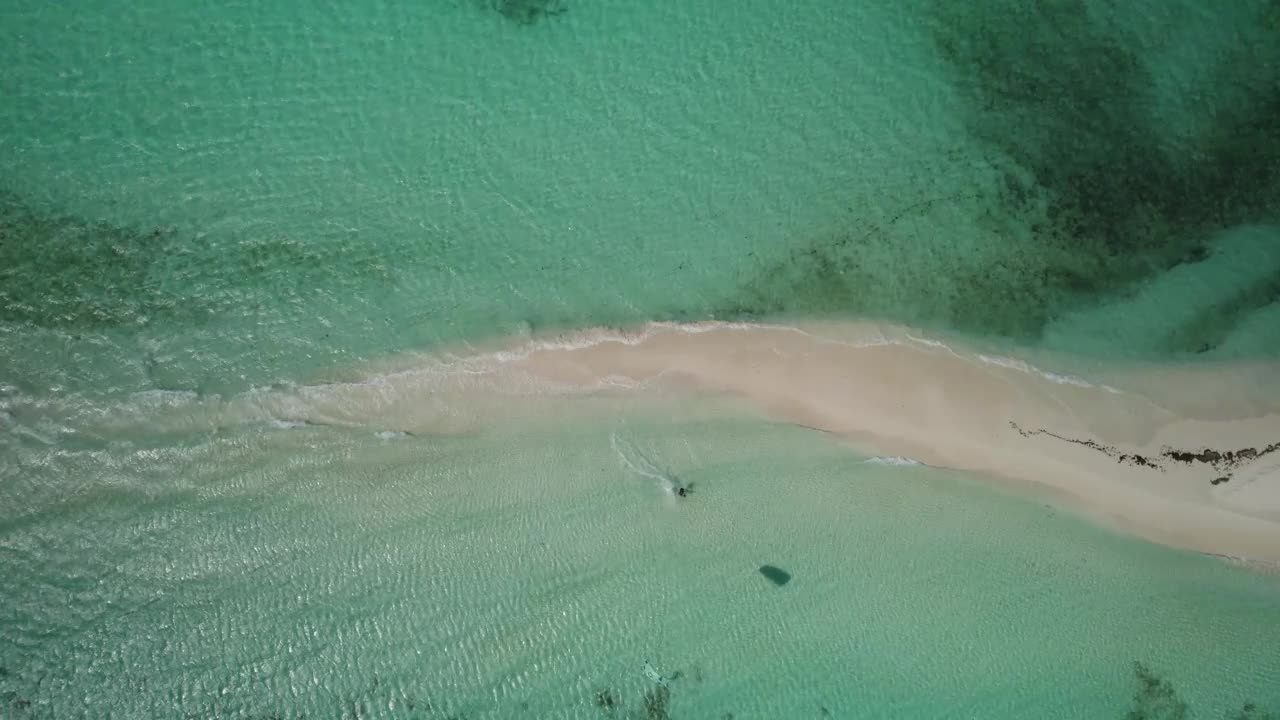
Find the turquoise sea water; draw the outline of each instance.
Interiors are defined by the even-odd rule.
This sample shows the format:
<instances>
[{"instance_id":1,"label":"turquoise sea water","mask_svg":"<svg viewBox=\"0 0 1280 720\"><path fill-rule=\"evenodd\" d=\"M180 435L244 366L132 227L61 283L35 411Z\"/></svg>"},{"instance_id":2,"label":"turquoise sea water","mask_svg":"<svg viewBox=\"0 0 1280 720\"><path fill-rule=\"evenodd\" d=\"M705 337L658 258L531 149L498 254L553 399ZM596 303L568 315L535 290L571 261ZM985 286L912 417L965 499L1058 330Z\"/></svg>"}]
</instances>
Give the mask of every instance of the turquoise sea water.
<instances>
[{"instance_id":1,"label":"turquoise sea water","mask_svg":"<svg viewBox=\"0 0 1280 720\"><path fill-rule=\"evenodd\" d=\"M19 460L52 462L78 486L6 492L5 507L25 507L6 523L4 688L10 717L94 717L749 718L1122 717L1133 709L1172 719L1136 697L1135 659L1157 672L1195 717L1220 718L1248 703L1275 708L1280 581L1191 555L1112 536L1036 502L996 495L980 484L927 469L872 464L808 431L745 420L676 421L635 416L604 424L571 423L537 432L496 429L471 437L377 438L373 433L317 428L233 433L176 446L66 450L51 459L43 448L17 450ZM666 711L644 708L657 687L640 672L645 659L671 677ZM679 504L662 490L662 476L680 478L694 493ZM763 563L785 568L793 580L777 588L756 571ZM602 690L617 700L613 710L597 706Z\"/></svg>"},{"instance_id":2,"label":"turquoise sea water","mask_svg":"<svg viewBox=\"0 0 1280 720\"><path fill-rule=\"evenodd\" d=\"M1275 358L1280 352L1280 71L1280 7L1275 4L1012 2L623 3L616 0L444 0L422 3L62 3L8 0L0 19L0 717L626 717L891 717L1121 717L1134 706L1137 661L1167 680L1196 717L1222 717L1248 702L1279 713L1280 589L1273 579L1119 537L934 470L875 465L818 438L746 421L489 430L459 437L379 437L375 428L253 426L121 435L102 427L115 408L172 410L269 386L290 393L400 352L551 329L667 320L873 317L1009 346L1076 353L1084 362ZM694 479L699 501L672 508L641 467ZM668 709L638 669L645 658L672 675ZM793 571L794 581L777 589L755 572L765 562ZM1146 718L1178 716L1147 698Z\"/></svg>"}]
</instances>

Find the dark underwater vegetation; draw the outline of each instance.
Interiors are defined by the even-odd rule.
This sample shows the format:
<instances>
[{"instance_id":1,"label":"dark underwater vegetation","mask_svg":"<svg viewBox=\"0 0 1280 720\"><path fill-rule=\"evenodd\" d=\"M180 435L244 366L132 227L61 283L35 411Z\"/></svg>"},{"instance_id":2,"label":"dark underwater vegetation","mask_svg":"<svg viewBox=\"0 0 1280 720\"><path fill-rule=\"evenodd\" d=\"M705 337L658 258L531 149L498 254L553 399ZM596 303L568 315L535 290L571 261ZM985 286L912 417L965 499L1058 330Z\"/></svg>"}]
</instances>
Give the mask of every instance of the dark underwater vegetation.
<instances>
[{"instance_id":1,"label":"dark underwater vegetation","mask_svg":"<svg viewBox=\"0 0 1280 720\"><path fill-rule=\"evenodd\" d=\"M298 359L304 341L328 345L330 363L351 362L362 355L448 342L505 328L544 331L586 325L622 325L654 319L689 321L805 317L866 318L1035 345L1055 318L1117 298L1161 273L1212 261L1214 237L1231 228L1280 221L1280 10L1274 0L1250 6L1258 21L1236 43L1213 58L1203 83L1181 89L1199 115L1171 126L1158 104L1152 59L1111 19L1091 12L1082 0L1052 0L1026 7L1012 0L984 0L963 4L930 0L920 25L959 105L968 144L953 155L909 159L925 173L967 167L974 181L952 194L908 188L853 208L843 226L821 230L793 228L773 253L759 252L716 297L682 292L677 278L659 305L575 310L521 303L515 294L485 309L441 306L440 278L468 244L468 238L295 237L282 231L214 238L198 227L120 226L34 203L21 178L2 178L0 197L0 321L11 331L52 331L61 343L106 334L152 376L153 387L205 389L198 358L177 369L135 349L134 340L239 320L291 329L299 341L286 347L276 343L283 335L230 342L212 333L206 355L219 357L218 378L245 376L247 384L278 381L277 364ZM1157 357L1190 357L1214 350L1242 318L1280 303L1279 268L1198 308L1193 318L1170 331L1161 347L1137 349ZM560 0L483 0L485 7L523 25L564 12ZM943 231L956 214L975 220L987 234L982 252L938 241L921 227ZM342 341L328 338L326 323L343 323ZM361 325L343 313L359 297ZM23 368L36 377L44 360L38 355Z\"/></svg>"},{"instance_id":2,"label":"dark underwater vegetation","mask_svg":"<svg viewBox=\"0 0 1280 720\"><path fill-rule=\"evenodd\" d=\"M466 705L473 710L460 709L446 699L416 697L402 687L375 678L363 691L333 699L332 707L316 711L324 717L334 717L346 720L388 716L434 720L462 720L498 710L508 717L521 717L502 708L480 708L473 703ZM1117 710L1116 720L1186 720L1190 718L1220 718L1224 720L1280 720L1280 713L1245 700L1237 707L1208 714L1193 712L1168 679L1143 662L1135 661L1132 668L1134 691L1127 710ZM614 717L629 720L678 720L681 716L672 711L672 697L680 692L660 684L647 689L629 708L621 691L606 687L595 689L591 702L603 717ZM43 709L36 685L4 668L0 668L0 708L14 718L55 718ZM187 720L213 720L232 717L247 720L290 720L314 717L279 707L272 709L249 709L245 704L213 699L204 710L188 711L182 716ZM840 716L824 706L817 706L812 714L814 718ZM695 682L703 681L702 671L694 669L691 679ZM733 718L733 711L728 710L715 717ZM33 692L15 689L24 686Z\"/></svg>"},{"instance_id":3,"label":"dark underwater vegetation","mask_svg":"<svg viewBox=\"0 0 1280 720\"><path fill-rule=\"evenodd\" d=\"M294 297L302 301L324 288L349 287L372 279L390 284L389 259L374 246L359 254L323 239L300 240L283 235L243 238L213 263L203 242L171 227L125 227L35 208L17 194L0 192L0 321L21 325L85 332L119 328L136 329L156 323L199 324L229 313L251 313L257 300L239 289L245 287L265 287L276 300Z\"/></svg>"},{"instance_id":4,"label":"dark underwater vegetation","mask_svg":"<svg viewBox=\"0 0 1280 720\"><path fill-rule=\"evenodd\" d=\"M1209 241L1222 230L1250 223L1275 223L1280 217L1280 51L1276 3L1254 4L1261 22L1233 48L1216 58L1206 85L1181 88L1201 114L1188 130L1172 131L1157 102L1149 61L1114 24L1094 15L1083 0L933 2L926 25L961 107L965 128L996 180L957 195L903 197L882 216L858 218L847 230L816 238L763 266L722 313L739 318L787 314L862 315L1035 343L1046 325L1063 312L1116 296L1144 279L1210 257ZM994 258L948 257L950 277L941 279L915 274L909 264L885 268L877 251L883 243L910 237L893 233L897 224L932 217L941 210L973 214L1001 246ZM1209 351L1236 318L1280 300L1280 269L1255 286L1240 288L1226 307L1205 307L1199 319L1172 337L1164 352L1175 354ZM885 274L897 275L907 288L886 298ZM915 242L932 246L934 239L920 233Z\"/></svg>"},{"instance_id":5,"label":"dark underwater vegetation","mask_svg":"<svg viewBox=\"0 0 1280 720\"><path fill-rule=\"evenodd\" d=\"M563 14L567 11L563 0L487 0L495 10L505 18L520 25L531 25L543 20Z\"/></svg>"}]
</instances>

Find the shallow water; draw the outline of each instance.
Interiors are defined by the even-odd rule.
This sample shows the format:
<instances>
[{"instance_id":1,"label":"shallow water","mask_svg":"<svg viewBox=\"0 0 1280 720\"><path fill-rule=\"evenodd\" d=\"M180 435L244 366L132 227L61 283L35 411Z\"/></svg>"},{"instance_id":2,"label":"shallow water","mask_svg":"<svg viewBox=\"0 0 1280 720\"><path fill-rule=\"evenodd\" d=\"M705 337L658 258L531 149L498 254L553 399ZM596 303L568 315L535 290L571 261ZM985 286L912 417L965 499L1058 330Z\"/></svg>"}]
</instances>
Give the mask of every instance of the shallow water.
<instances>
[{"instance_id":1,"label":"shallow water","mask_svg":"<svg viewBox=\"0 0 1280 720\"><path fill-rule=\"evenodd\" d=\"M8 1L0 17L0 578L0 717L621 717L642 707L645 658L669 676L673 717L1086 717L1119 717L1133 705L1135 660L1167 678L1200 718L1251 702L1276 708L1276 580L1106 533L1025 498L1009 498L933 469L861 458L823 438L742 418L693 421L680 404L661 423L635 409L588 422L569 407L535 425L499 406L478 408L419 388L415 403L466 431L406 436L357 407L351 427L329 427L300 412L328 383L411 362L402 353L574 327L704 319L877 317L979 342L996 354L1072 352L1072 365L1101 375L1117 361L1270 360L1280 354L1277 176L1275 3L1139 3L1105 11L1068 0L1033 13L1010 0L950 3L654 4L564 0L562 14L529 15L540 3L462 0L414 5L232 2L195 10L156 0L129 3ZM757 571L768 563L793 575L778 588ZM687 503L663 493L677 482L694 483ZM595 706L605 688L618 707Z\"/></svg>"},{"instance_id":2,"label":"shallow water","mask_svg":"<svg viewBox=\"0 0 1280 720\"><path fill-rule=\"evenodd\" d=\"M468 436L380 438L369 432L316 428L234 432L165 447L116 446L75 452L19 451L18 459L54 461L74 483L4 500L26 509L5 523L6 584L0 592L11 613L0 663L13 717L627 717L657 688L641 671L646 659L669 678L669 717L867 717L1119 717L1134 704L1133 662L1140 660L1169 681L1198 717L1215 717L1248 701L1274 707L1280 583L1215 561L1118 537L1027 498L1004 497L963 477L928 468L873 463L810 431L732 417L675 422L638 413L627 418L535 430L508 427ZM781 588L760 575L764 563L793 575ZM605 690L619 705L611 714L595 704ZM669 479L691 488L683 501L669 494Z\"/></svg>"}]
</instances>

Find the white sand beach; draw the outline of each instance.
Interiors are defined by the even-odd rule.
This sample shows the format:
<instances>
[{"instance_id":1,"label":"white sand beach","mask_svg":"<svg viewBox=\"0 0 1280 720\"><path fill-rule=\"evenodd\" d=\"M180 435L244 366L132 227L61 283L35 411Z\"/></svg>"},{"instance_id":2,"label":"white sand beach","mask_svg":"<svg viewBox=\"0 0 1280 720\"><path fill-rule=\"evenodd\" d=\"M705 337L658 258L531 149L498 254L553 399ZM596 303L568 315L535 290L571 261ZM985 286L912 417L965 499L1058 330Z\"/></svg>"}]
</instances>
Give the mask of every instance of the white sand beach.
<instances>
[{"instance_id":1,"label":"white sand beach","mask_svg":"<svg viewBox=\"0 0 1280 720\"><path fill-rule=\"evenodd\" d=\"M1159 542L1194 550L1266 562L1280 561L1280 450L1235 462L1175 459L1170 453L1262 451L1280 442L1280 414L1258 381L1271 368L1218 366L1170 371L1147 368L1114 373L1105 385L1040 371L1022 362L954 349L890 327L831 325L796 328L701 325L692 327L654 326L624 339L546 347L504 365L504 371L520 370L564 386L598 387L606 377L729 395L744 399L769 416L838 434L868 453L909 457L930 465L975 472L1012 482L1030 484L1114 524Z\"/></svg>"},{"instance_id":2,"label":"white sand beach","mask_svg":"<svg viewBox=\"0 0 1280 720\"><path fill-rule=\"evenodd\" d=\"M1265 564L1280 563L1280 404L1275 366L1138 367L1107 371L1105 378L1082 379L1017 360L930 340L900 328L854 323L777 326L708 323L691 325L652 324L632 331L588 330L548 339L521 338L503 349L406 358L373 370L374 379L312 386L298 391L251 394L188 418L196 423L236 423L263 417L421 433L462 432L505 421L548 422L557 417L672 405L671 412L688 412L688 399L716 398L778 420L832 433L866 454L907 457L928 465L982 474L1012 489L1042 495L1113 526L1168 545Z\"/></svg>"}]
</instances>

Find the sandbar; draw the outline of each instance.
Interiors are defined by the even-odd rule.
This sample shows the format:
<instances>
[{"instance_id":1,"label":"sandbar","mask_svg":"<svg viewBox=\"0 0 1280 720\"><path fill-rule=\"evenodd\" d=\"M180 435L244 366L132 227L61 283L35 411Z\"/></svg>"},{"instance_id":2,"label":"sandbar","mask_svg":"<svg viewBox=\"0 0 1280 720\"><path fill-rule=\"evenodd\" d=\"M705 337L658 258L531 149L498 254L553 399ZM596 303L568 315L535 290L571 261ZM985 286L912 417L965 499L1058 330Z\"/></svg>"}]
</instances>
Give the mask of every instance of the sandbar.
<instances>
[{"instance_id":1,"label":"sandbar","mask_svg":"<svg viewBox=\"0 0 1280 720\"><path fill-rule=\"evenodd\" d=\"M1262 568L1280 567L1280 364L1092 365L1085 375L1062 370L1074 363L1038 356L1014 357L894 326L852 322L779 325L707 322L690 324L654 323L631 329L589 329L547 337L524 337L384 360L357 378L209 401L157 415L151 406L139 414L170 430L213 428L264 421L343 426L409 434L474 432L501 422L545 424L562 418L616 415L644 407L683 412L707 398L775 420L821 431L869 455L906 458L931 466L973 473L1010 488L1048 498L1116 528L1167 545L1237 559Z\"/></svg>"},{"instance_id":2,"label":"sandbar","mask_svg":"<svg viewBox=\"0 0 1280 720\"><path fill-rule=\"evenodd\" d=\"M1280 563L1280 411L1272 366L1194 365L1117 368L1098 379L1055 372L1019 359L945 344L901 328L856 323L779 326L704 323L696 325L652 325L627 333L580 333L575 340L529 345L524 352L508 355L495 372L518 372L561 388L603 388L606 382L637 389L661 387L736 397L767 416L838 435L867 453L911 458L928 465L965 471L1043 491L1108 523L1168 545L1265 564Z\"/></svg>"}]
</instances>

